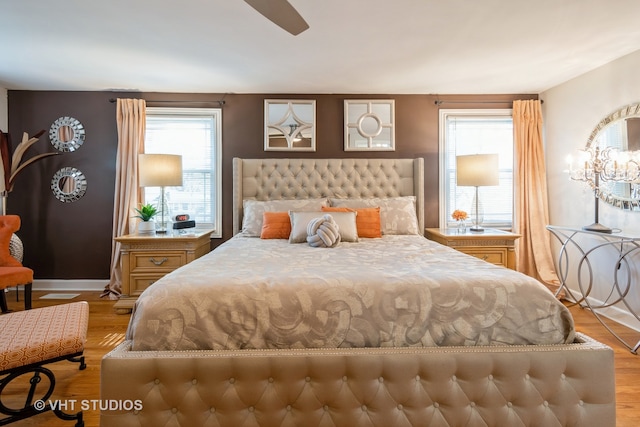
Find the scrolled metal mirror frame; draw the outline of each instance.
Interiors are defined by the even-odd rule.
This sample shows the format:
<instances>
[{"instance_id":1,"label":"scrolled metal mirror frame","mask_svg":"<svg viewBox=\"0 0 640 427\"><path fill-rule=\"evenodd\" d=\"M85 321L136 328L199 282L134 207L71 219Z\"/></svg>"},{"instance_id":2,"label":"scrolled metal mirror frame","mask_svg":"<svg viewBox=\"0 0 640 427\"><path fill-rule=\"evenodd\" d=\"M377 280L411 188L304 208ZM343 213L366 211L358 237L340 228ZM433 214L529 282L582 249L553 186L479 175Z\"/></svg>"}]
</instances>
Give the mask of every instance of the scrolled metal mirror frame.
<instances>
[{"instance_id":1,"label":"scrolled metal mirror frame","mask_svg":"<svg viewBox=\"0 0 640 427\"><path fill-rule=\"evenodd\" d=\"M73 202L83 197L86 192L87 186L87 180L85 176L81 171L74 167L65 167L58 170L54 175L51 182L51 188L56 198L62 202L69 203ZM72 180L71 187L69 191L62 190L65 186L64 181L68 179Z\"/></svg>"},{"instance_id":2,"label":"scrolled metal mirror frame","mask_svg":"<svg viewBox=\"0 0 640 427\"><path fill-rule=\"evenodd\" d=\"M634 103L623 107L613 112L601 120L596 126L588 138L586 145L587 150L597 143L597 137L602 130L617 120L621 120L633 117L640 117L640 103ZM625 198L601 189L597 189L596 193L600 200L612 206L623 210L632 211L640 211L640 199Z\"/></svg>"},{"instance_id":3,"label":"scrolled metal mirror frame","mask_svg":"<svg viewBox=\"0 0 640 427\"><path fill-rule=\"evenodd\" d=\"M57 119L53 122L50 128L49 133L51 144L58 150L62 152L72 152L76 150L84 143L85 137L85 129L80 121L72 117L65 116ZM64 141L60 136L60 130L67 126L71 131L70 139Z\"/></svg>"}]
</instances>

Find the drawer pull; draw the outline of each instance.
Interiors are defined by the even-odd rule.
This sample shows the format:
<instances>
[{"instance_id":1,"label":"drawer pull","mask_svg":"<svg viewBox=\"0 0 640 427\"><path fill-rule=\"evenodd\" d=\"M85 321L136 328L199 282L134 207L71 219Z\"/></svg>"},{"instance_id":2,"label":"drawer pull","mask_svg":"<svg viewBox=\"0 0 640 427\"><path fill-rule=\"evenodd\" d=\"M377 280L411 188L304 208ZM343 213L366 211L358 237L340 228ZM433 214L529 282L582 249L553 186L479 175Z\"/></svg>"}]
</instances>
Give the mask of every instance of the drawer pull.
<instances>
[{"instance_id":1,"label":"drawer pull","mask_svg":"<svg viewBox=\"0 0 640 427\"><path fill-rule=\"evenodd\" d=\"M489 256L485 254L482 258L482 260L486 260L485 261L489 258Z\"/></svg>"},{"instance_id":2,"label":"drawer pull","mask_svg":"<svg viewBox=\"0 0 640 427\"><path fill-rule=\"evenodd\" d=\"M159 266L160 266L167 261L168 261L168 258L165 257L159 260L154 259L156 258L151 257L150 259L149 257L149 261L153 263L154 265Z\"/></svg>"}]
</instances>

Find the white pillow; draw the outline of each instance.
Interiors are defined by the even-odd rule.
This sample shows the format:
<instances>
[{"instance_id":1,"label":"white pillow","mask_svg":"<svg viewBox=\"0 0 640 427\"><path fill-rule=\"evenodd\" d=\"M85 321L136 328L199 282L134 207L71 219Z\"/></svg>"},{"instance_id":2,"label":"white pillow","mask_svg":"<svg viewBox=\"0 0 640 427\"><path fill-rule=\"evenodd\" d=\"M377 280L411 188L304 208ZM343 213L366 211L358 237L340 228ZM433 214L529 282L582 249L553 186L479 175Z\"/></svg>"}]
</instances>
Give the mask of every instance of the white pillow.
<instances>
[{"instance_id":1,"label":"white pillow","mask_svg":"<svg viewBox=\"0 0 640 427\"><path fill-rule=\"evenodd\" d=\"M332 207L362 208L369 207L380 207L380 211L382 234L394 234L398 235L415 234L420 234L416 213L415 200L415 196L403 196L401 197L379 198L370 198L348 199L331 198L330 203Z\"/></svg>"},{"instance_id":2,"label":"white pillow","mask_svg":"<svg viewBox=\"0 0 640 427\"><path fill-rule=\"evenodd\" d=\"M263 215L265 211L278 211L287 212L291 210L304 211L319 211L324 206L328 206L328 199L323 198L319 199L273 200L266 201L243 200L243 219L242 228L240 234L246 237L258 237L261 235L263 220Z\"/></svg>"},{"instance_id":3,"label":"white pillow","mask_svg":"<svg viewBox=\"0 0 640 427\"><path fill-rule=\"evenodd\" d=\"M306 243L307 233L307 225L314 219L322 217L325 215L330 214L338 226L341 240L345 242L358 242L358 237L356 223L356 212L323 212L325 211L315 212L290 211L291 224L292 230L289 239L289 243Z\"/></svg>"}]
</instances>

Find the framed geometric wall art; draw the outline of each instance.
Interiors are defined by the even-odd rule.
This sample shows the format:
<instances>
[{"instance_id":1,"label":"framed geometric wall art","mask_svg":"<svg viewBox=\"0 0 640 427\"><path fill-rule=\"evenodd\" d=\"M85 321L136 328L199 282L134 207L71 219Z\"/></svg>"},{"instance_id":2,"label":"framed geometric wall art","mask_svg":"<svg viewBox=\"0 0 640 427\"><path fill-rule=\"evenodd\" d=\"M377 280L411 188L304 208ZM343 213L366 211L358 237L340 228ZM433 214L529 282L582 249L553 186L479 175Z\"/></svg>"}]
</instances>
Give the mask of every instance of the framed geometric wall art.
<instances>
[{"instance_id":1,"label":"framed geometric wall art","mask_svg":"<svg viewBox=\"0 0 640 427\"><path fill-rule=\"evenodd\" d=\"M315 151L316 147L315 136L315 100L293 100L265 99L264 109L265 119L264 151Z\"/></svg>"},{"instance_id":2,"label":"framed geometric wall art","mask_svg":"<svg viewBox=\"0 0 640 427\"><path fill-rule=\"evenodd\" d=\"M344 151L395 151L395 105L394 100L344 100Z\"/></svg>"}]
</instances>

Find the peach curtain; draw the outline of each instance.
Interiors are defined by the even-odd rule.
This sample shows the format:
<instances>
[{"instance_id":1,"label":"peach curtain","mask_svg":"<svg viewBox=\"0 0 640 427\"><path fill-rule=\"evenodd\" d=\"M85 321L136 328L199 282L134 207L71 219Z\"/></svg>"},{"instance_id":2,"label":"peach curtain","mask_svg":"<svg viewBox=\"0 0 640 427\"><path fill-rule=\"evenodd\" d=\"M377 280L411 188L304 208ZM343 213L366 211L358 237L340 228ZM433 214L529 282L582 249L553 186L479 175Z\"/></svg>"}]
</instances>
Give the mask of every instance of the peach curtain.
<instances>
[{"instance_id":1,"label":"peach curtain","mask_svg":"<svg viewBox=\"0 0 640 427\"><path fill-rule=\"evenodd\" d=\"M117 123L118 143L116 165L116 173L112 237L114 238L131 232L130 225L133 209L141 203L142 195L137 184L138 164L138 154L143 153L146 123L146 100L134 99L117 99L116 116ZM120 244L112 240L112 245L110 277L110 282L105 289L103 296L107 295L112 299L117 299L121 293Z\"/></svg>"},{"instance_id":2,"label":"peach curtain","mask_svg":"<svg viewBox=\"0 0 640 427\"><path fill-rule=\"evenodd\" d=\"M513 102L514 147L515 159L514 182L516 203L515 212L514 231L522 236L516 242L516 260L517 270L541 281L551 290L555 292L560 284L552 257L550 235L546 228L549 223L548 194L547 189L545 160L542 136L543 122L540 100L524 100Z\"/></svg>"}]
</instances>

